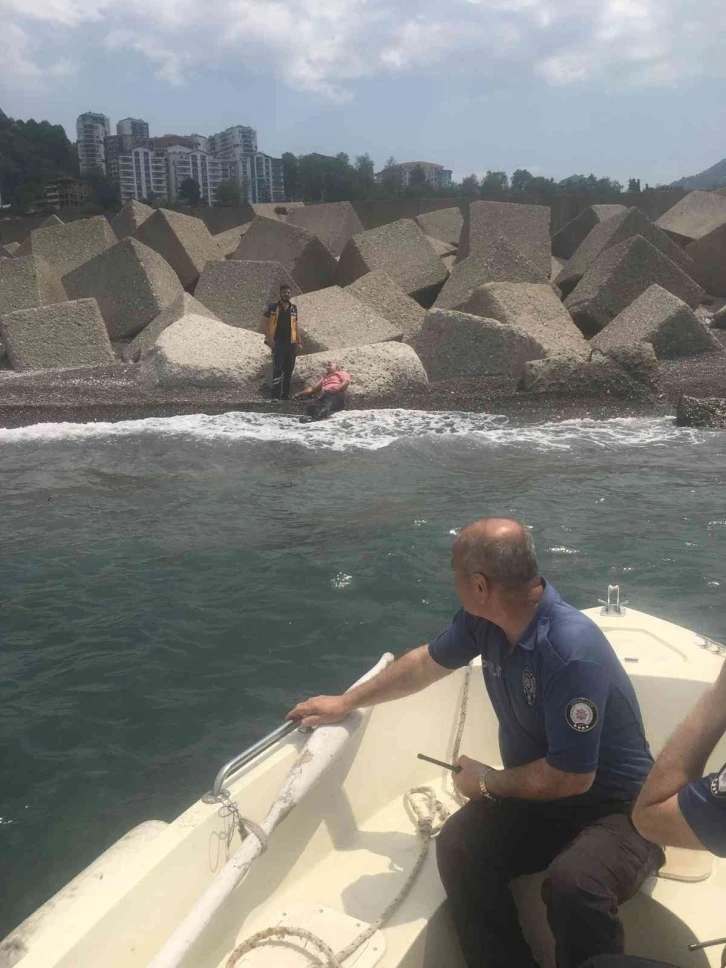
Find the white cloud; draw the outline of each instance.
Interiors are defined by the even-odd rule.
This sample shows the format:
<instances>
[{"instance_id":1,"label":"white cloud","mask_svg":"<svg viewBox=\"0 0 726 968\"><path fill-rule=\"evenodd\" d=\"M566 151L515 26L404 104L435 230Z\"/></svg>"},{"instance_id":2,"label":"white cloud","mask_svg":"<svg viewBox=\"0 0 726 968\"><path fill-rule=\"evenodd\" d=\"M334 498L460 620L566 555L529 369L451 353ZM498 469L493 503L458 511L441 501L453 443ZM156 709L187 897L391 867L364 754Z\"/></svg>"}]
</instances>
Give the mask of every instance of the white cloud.
<instances>
[{"instance_id":1,"label":"white cloud","mask_svg":"<svg viewBox=\"0 0 726 968\"><path fill-rule=\"evenodd\" d=\"M47 81L69 76L77 70L78 64L67 58L56 59L42 66L34 61L29 33L16 23L4 23L0 32L0 90L16 86L31 89L39 88Z\"/></svg>"},{"instance_id":2,"label":"white cloud","mask_svg":"<svg viewBox=\"0 0 726 968\"><path fill-rule=\"evenodd\" d=\"M573 85L596 80L610 84L665 85L689 77L726 75L720 42L726 30L726 5L720 0L643 0L521 0L451 0L442 7L440 0L206 0L10 0L0 0L2 70L5 80L40 82L50 71L63 69L44 67L33 49L37 29L58 27L70 50L78 49L77 29L86 22L105 32L108 47L134 50L154 65L156 76L174 86L182 85L192 74L240 63L249 69L270 72L292 87L339 101L349 97L353 81L359 78L462 70L506 82L507 76L536 75L552 85Z\"/></svg>"}]
</instances>

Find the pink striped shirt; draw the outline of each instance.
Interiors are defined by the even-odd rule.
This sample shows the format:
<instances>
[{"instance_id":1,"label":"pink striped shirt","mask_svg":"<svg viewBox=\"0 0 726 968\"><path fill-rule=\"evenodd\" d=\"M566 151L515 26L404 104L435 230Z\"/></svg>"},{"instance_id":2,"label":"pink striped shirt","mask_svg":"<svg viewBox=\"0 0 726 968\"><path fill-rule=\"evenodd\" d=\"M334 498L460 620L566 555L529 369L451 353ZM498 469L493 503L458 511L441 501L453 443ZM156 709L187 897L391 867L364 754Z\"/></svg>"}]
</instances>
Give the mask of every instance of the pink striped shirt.
<instances>
[{"instance_id":1,"label":"pink striped shirt","mask_svg":"<svg viewBox=\"0 0 726 968\"><path fill-rule=\"evenodd\" d=\"M344 370L337 370L330 374L326 374L321 381L321 392L334 392L338 391L343 383L350 380L350 374Z\"/></svg>"}]
</instances>

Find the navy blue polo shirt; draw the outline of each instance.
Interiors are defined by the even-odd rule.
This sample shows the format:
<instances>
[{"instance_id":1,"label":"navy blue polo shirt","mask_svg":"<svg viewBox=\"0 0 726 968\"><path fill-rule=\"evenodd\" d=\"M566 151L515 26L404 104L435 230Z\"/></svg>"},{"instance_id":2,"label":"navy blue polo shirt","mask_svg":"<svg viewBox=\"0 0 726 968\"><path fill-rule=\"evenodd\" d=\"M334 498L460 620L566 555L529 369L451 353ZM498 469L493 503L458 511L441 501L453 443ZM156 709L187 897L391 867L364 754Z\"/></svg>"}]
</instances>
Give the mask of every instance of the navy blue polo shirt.
<instances>
[{"instance_id":1,"label":"navy blue polo shirt","mask_svg":"<svg viewBox=\"0 0 726 968\"><path fill-rule=\"evenodd\" d=\"M499 740L503 765L510 768L544 758L552 767L568 773L597 772L590 791L573 799L578 801L634 800L653 763L633 685L605 636L593 621L563 601L552 585L543 581L544 590L536 613L514 648L510 647L504 632L494 624L460 609L449 626L428 648L432 659L449 670L464 666L477 656L481 656L485 684L499 722Z\"/></svg>"},{"instance_id":2,"label":"navy blue polo shirt","mask_svg":"<svg viewBox=\"0 0 726 968\"><path fill-rule=\"evenodd\" d=\"M681 789L678 795L679 806L686 821L704 847L719 857L726 857L726 764L720 772L712 774Z\"/></svg>"}]
</instances>

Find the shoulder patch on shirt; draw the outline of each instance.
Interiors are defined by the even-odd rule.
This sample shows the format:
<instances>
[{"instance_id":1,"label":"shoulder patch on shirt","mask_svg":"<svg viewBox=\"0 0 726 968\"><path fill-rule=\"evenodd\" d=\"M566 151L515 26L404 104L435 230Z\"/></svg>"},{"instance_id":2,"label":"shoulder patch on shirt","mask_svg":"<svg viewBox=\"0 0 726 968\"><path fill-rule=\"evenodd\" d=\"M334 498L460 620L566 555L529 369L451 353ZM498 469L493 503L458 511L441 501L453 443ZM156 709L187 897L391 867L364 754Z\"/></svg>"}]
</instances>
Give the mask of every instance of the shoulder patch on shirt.
<instances>
[{"instance_id":1,"label":"shoulder patch on shirt","mask_svg":"<svg viewBox=\"0 0 726 968\"><path fill-rule=\"evenodd\" d=\"M726 766L725 764L721 771L711 780L710 788L712 796L716 798L726 798Z\"/></svg>"},{"instance_id":2,"label":"shoulder patch on shirt","mask_svg":"<svg viewBox=\"0 0 726 968\"><path fill-rule=\"evenodd\" d=\"M528 706L533 706L536 699L537 686L535 674L531 668L527 667L522 671L522 684L527 700Z\"/></svg>"},{"instance_id":3,"label":"shoulder patch on shirt","mask_svg":"<svg viewBox=\"0 0 726 968\"><path fill-rule=\"evenodd\" d=\"M569 726L577 732L587 732L594 728L598 719L598 711L596 705L590 700L584 697L580 697L570 701L567 706L566 711L566 718Z\"/></svg>"}]
</instances>

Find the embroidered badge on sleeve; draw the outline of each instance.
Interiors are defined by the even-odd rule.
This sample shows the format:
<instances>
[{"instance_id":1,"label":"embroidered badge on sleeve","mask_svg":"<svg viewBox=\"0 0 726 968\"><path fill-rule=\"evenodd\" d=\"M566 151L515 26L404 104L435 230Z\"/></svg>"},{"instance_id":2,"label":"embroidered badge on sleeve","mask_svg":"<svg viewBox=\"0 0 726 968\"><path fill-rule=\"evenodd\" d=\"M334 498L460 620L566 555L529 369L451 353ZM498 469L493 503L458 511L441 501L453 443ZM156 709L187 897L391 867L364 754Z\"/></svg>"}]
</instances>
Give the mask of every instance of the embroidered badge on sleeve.
<instances>
[{"instance_id":1,"label":"embroidered badge on sleeve","mask_svg":"<svg viewBox=\"0 0 726 968\"><path fill-rule=\"evenodd\" d=\"M586 698L580 697L570 701L566 710L566 718L569 726L577 732L587 732L594 728L598 719L598 711L596 705L590 700Z\"/></svg>"}]
</instances>

